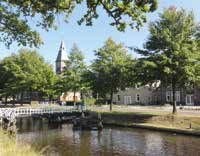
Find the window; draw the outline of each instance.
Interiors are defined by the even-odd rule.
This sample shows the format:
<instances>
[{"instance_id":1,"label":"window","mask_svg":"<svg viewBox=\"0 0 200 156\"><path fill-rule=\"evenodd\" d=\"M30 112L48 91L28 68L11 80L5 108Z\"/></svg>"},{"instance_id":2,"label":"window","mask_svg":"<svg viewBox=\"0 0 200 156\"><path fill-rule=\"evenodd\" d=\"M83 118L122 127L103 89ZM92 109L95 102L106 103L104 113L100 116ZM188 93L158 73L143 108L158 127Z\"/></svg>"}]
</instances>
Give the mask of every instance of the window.
<instances>
[{"instance_id":1,"label":"window","mask_svg":"<svg viewBox=\"0 0 200 156\"><path fill-rule=\"evenodd\" d=\"M125 105L130 104L131 104L131 96L124 96L124 104L127 104Z\"/></svg>"},{"instance_id":2,"label":"window","mask_svg":"<svg viewBox=\"0 0 200 156\"><path fill-rule=\"evenodd\" d=\"M170 96L171 98L170 92L168 90L166 93L166 101L169 102L171 101Z\"/></svg>"},{"instance_id":3,"label":"window","mask_svg":"<svg viewBox=\"0 0 200 156\"><path fill-rule=\"evenodd\" d=\"M117 95L117 100L120 101L121 100L120 95Z\"/></svg>"},{"instance_id":4,"label":"window","mask_svg":"<svg viewBox=\"0 0 200 156\"><path fill-rule=\"evenodd\" d=\"M173 100L173 92L171 91L167 91L166 94L166 101L168 102L172 102ZM175 93L175 97L177 102L180 102L180 91L176 91Z\"/></svg>"},{"instance_id":5,"label":"window","mask_svg":"<svg viewBox=\"0 0 200 156\"><path fill-rule=\"evenodd\" d=\"M177 103L178 102L180 102L180 91L176 91L175 95Z\"/></svg>"},{"instance_id":6,"label":"window","mask_svg":"<svg viewBox=\"0 0 200 156\"><path fill-rule=\"evenodd\" d=\"M140 89L141 85L139 84L135 84L135 89Z\"/></svg>"},{"instance_id":7,"label":"window","mask_svg":"<svg viewBox=\"0 0 200 156\"><path fill-rule=\"evenodd\" d=\"M186 105L194 105L194 96L192 95L186 95Z\"/></svg>"},{"instance_id":8,"label":"window","mask_svg":"<svg viewBox=\"0 0 200 156\"><path fill-rule=\"evenodd\" d=\"M23 94L23 99L26 100L30 100L30 98L31 98L29 93L25 92Z\"/></svg>"},{"instance_id":9,"label":"window","mask_svg":"<svg viewBox=\"0 0 200 156\"><path fill-rule=\"evenodd\" d=\"M140 102L140 95L138 94L136 94L136 102Z\"/></svg>"}]
</instances>

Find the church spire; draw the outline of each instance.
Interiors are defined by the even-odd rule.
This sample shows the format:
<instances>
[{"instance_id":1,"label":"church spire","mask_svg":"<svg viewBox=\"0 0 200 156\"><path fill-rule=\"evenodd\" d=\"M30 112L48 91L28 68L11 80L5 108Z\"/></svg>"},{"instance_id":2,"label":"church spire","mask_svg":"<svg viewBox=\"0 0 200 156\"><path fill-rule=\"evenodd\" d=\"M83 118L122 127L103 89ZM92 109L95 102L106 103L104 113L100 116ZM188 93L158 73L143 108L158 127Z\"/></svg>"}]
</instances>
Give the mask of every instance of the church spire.
<instances>
[{"instance_id":1,"label":"church spire","mask_svg":"<svg viewBox=\"0 0 200 156\"><path fill-rule=\"evenodd\" d=\"M60 46L57 57L56 62L56 73L59 74L61 73L66 66L65 61L69 60L68 59L66 50L65 45L63 40L60 45Z\"/></svg>"},{"instance_id":2,"label":"church spire","mask_svg":"<svg viewBox=\"0 0 200 156\"><path fill-rule=\"evenodd\" d=\"M63 61L69 60L68 59L65 46L64 41L62 41L60 45L59 51L57 57L56 62Z\"/></svg>"}]
</instances>

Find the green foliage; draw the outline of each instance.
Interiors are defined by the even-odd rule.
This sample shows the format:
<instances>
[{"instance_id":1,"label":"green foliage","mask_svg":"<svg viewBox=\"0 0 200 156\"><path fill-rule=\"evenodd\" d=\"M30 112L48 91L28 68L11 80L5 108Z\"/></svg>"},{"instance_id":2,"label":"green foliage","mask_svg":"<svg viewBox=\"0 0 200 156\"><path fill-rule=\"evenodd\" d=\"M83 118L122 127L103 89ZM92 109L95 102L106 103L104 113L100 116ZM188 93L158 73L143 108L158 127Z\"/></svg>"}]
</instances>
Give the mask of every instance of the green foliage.
<instances>
[{"instance_id":1,"label":"green foliage","mask_svg":"<svg viewBox=\"0 0 200 156\"><path fill-rule=\"evenodd\" d=\"M42 93L46 95L50 95L54 94L54 89L53 89L55 81L56 80L53 71L52 66L45 62L43 58L42 57L38 55L36 51L27 50L25 49L21 49L18 54L14 54L8 57L4 58L5 59L0 62L0 68L3 70L0 70L0 82L1 80L0 88L0 92L4 95L11 95L26 92L31 92L36 91Z\"/></svg>"},{"instance_id":2,"label":"green foliage","mask_svg":"<svg viewBox=\"0 0 200 156\"><path fill-rule=\"evenodd\" d=\"M84 83L83 79L83 75L86 69L86 66L84 62L84 57L80 49L74 44L72 49L71 50L69 57L69 59L66 63L66 69L63 74L61 80L62 91L73 91L74 93L79 91L79 92L83 93L86 92L87 88L86 83Z\"/></svg>"},{"instance_id":3,"label":"green foliage","mask_svg":"<svg viewBox=\"0 0 200 156\"><path fill-rule=\"evenodd\" d=\"M77 5L86 4L86 12L82 18L77 22L81 25L84 21L90 27L93 23L93 19L97 19L99 15L97 11L99 7L102 7L103 9L112 20L111 25L116 27L119 31L124 31L128 24L131 28L135 28L139 29L143 24L143 22L146 22L146 18L145 13L152 12L157 9L158 4L157 0L147 0L143 1L135 0L114 0L110 1L104 0L47 0L36 0L2 0L0 3L0 30L1 34L0 41L4 43L9 47L12 42L17 41L19 45L23 45L24 46L28 45L33 46L39 46L42 42L39 34L30 27L34 22L38 28L39 27L49 31L49 28L56 28L55 21L56 16L60 14L65 14L65 21L68 21L69 17L72 13L74 9ZM31 25L26 23L30 23L30 19L32 21Z\"/></svg>"},{"instance_id":4,"label":"green foliage","mask_svg":"<svg viewBox=\"0 0 200 156\"><path fill-rule=\"evenodd\" d=\"M98 49L95 53L96 57L97 57L91 67L91 77L93 89L100 97L106 97L107 94L110 94L111 104L112 102L112 97L113 93L118 91L120 89L124 89L129 86L131 86L133 81L131 81L130 75L132 67L134 61L132 59L131 55L127 53L126 49L124 48L122 44L118 44L114 42L110 37L105 43L105 44L102 48Z\"/></svg>"},{"instance_id":5,"label":"green foliage","mask_svg":"<svg viewBox=\"0 0 200 156\"><path fill-rule=\"evenodd\" d=\"M160 19L150 24L150 35L147 41L144 45L144 49L136 49L138 53L145 57L140 58L137 65L138 72L138 78L144 83L154 82L159 79L163 84L172 86L173 91L174 95L176 87L182 87L185 85L192 84L199 80L199 69L200 67L198 61L200 57L199 51L198 38L195 36L197 32L198 28L195 22L193 12L186 13L184 9L177 10L174 6L169 8L164 10L164 12L160 15ZM174 100L175 103L175 97Z\"/></svg>"},{"instance_id":6,"label":"green foliage","mask_svg":"<svg viewBox=\"0 0 200 156\"><path fill-rule=\"evenodd\" d=\"M84 102L86 105L91 105L89 106L94 105L96 104L96 99L94 98L86 98L85 97Z\"/></svg>"}]
</instances>

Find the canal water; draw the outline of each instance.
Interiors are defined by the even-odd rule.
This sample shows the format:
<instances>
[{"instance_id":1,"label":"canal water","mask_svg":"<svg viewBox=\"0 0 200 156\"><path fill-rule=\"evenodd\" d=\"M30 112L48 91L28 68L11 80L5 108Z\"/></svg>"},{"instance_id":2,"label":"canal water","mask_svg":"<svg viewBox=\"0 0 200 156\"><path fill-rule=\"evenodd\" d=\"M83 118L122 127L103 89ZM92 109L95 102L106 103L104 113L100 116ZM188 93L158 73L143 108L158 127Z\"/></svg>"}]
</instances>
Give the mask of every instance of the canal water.
<instances>
[{"instance_id":1,"label":"canal water","mask_svg":"<svg viewBox=\"0 0 200 156\"><path fill-rule=\"evenodd\" d=\"M34 121L23 119L18 124L18 130L17 139L18 143L28 143L35 149L42 152L46 156L200 156L200 137L195 137L165 133L137 129L121 128L105 127L102 132L94 131L72 131L72 124L49 124L41 120Z\"/></svg>"}]
</instances>

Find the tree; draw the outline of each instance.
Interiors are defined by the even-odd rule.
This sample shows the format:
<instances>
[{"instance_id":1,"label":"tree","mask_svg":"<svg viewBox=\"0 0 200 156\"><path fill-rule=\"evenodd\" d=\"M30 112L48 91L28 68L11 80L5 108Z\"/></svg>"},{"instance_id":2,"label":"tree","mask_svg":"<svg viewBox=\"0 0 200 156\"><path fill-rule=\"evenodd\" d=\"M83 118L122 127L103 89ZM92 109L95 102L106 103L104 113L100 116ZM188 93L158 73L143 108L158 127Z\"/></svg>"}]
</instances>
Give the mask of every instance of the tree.
<instances>
[{"instance_id":1,"label":"tree","mask_svg":"<svg viewBox=\"0 0 200 156\"><path fill-rule=\"evenodd\" d=\"M83 75L86 69L86 66L84 62L84 57L81 51L77 46L75 43L72 48L69 56L69 60L66 63L66 68L63 74L62 83L63 83L64 91L73 91L74 95L74 107L76 104L76 100L75 98L76 92L81 92L81 99L82 97L82 93L84 92L85 88L85 84L83 81Z\"/></svg>"},{"instance_id":2,"label":"tree","mask_svg":"<svg viewBox=\"0 0 200 156\"><path fill-rule=\"evenodd\" d=\"M124 89L131 86L133 81L130 81L130 76L129 76L133 61L130 54L129 53L128 55L126 50L123 46L123 44L118 44L114 42L110 37L105 43L105 45L101 48L94 52L97 58L94 61L91 67L91 71L93 74L93 89L102 96L106 96L108 93L110 96L111 101L110 104L110 112L112 109L113 93L118 91L120 89Z\"/></svg>"},{"instance_id":3,"label":"tree","mask_svg":"<svg viewBox=\"0 0 200 156\"><path fill-rule=\"evenodd\" d=\"M194 16L192 12L187 13L183 8L179 10L174 7L170 7L163 12L158 20L150 24L150 35L147 41L144 45L144 49L136 49L137 52L143 56L143 57L139 59L138 68L138 74L140 79L145 83L152 82L157 80L161 81L161 83L172 87L173 97L173 113L177 113L176 107L175 89L179 87L194 83L199 79L198 72L199 65L193 60L198 60L200 57L199 51L198 39L196 36L197 30L197 24L195 23Z\"/></svg>"},{"instance_id":4,"label":"tree","mask_svg":"<svg viewBox=\"0 0 200 156\"><path fill-rule=\"evenodd\" d=\"M77 5L86 4L86 12L82 18L78 20L79 25L84 22L90 27L93 23L93 19L97 19L99 15L97 11L100 6L104 9L108 16L112 18L110 25L115 26L120 31L124 31L127 24L132 28L136 28L138 29L142 26L143 22L146 22L146 18L145 14L153 11L157 9L158 4L157 0L147 0L143 1L139 0L114 0L110 1L104 0L49 0L46 1L42 0L5 0L1 0L0 5L0 30L1 34L0 41L3 41L9 47L12 42L17 41L19 45L39 46L42 42L41 38L37 31L31 30L33 29L29 26L36 22L36 26L48 30L53 27L56 28L55 22L55 18L60 14L65 14L65 21L68 21L69 16L72 14L74 9ZM30 21L35 21L30 24L29 25Z\"/></svg>"},{"instance_id":5,"label":"tree","mask_svg":"<svg viewBox=\"0 0 200 156\"><path fill-rule=\"evenodd\" d=\"M37 92L42 93L42 94L51 96L52 95L55 79L53 71L52 66L45 62L43 58L42 57L38 55L36 51L26 50L27 49L23 49L19 51L19 54L14 54L10 56L3 59L0 64L0 68L2 69L0 72L0 78L1 84L0 91L2 95L7 96L14 96L20 93L28 92L32 93L33 92Z\"/></svg>"}]
</instances>

